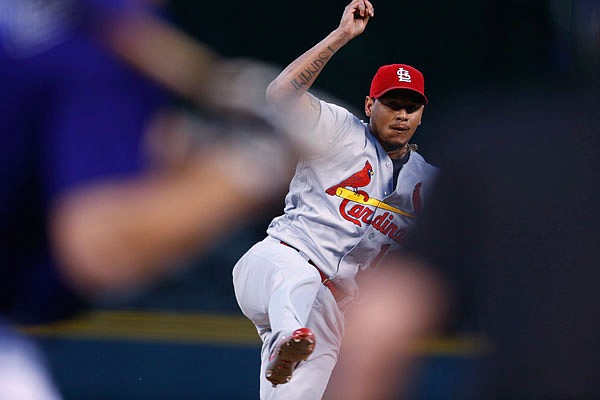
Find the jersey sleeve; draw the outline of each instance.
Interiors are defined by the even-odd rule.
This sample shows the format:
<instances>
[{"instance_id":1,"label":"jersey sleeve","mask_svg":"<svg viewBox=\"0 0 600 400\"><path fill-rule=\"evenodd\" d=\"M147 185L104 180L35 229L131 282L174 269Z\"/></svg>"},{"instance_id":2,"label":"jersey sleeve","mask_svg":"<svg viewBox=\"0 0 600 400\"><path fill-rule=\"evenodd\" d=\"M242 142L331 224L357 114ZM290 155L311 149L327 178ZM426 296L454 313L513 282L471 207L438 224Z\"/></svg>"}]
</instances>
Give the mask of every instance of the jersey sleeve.
<instances>
[{"instance_id":1,"label":"jersey sleeve","mask_svg":"<svg viewBox=\"0 0 600 400\"><path fill-rule=\"evenodd\" d=\"M319 144L311 155L315 156L324 155L333 152L338 153L343 147L348 145L348 142L356 142L356 140L365 140L362 138L352 137L357 131L357 126L362 133L364 127L364 123L358 119L355 115L345 108L322 100L320 100L321 108L321 112L317 124L308 135L311 136L310 140L317 141Z\"/></svg>"}]
</instances>

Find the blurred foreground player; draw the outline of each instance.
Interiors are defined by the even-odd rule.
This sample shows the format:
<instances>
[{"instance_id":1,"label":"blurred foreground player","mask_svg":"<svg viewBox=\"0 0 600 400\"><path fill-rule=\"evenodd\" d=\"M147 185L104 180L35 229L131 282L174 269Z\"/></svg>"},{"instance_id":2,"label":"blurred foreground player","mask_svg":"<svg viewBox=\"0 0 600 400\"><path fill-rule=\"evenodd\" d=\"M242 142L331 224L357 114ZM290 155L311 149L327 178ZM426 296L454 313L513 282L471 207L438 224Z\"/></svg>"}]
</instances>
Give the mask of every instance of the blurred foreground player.
<instances>
[{"instance_id":1,"label":"blurred foreground player","mask_svg":"<svg viewBox=\"0 0 600 400\"><path fill-rule=\"evenodd\" d=\"M141 1L57 0L44 1L16 0L0 4L0 105L0 139L3 149L0 160L0 313L13 322L24 324L45 322L71 316L100 297L138 289L179 267L181 258L207 248L245 215L264 204L287 183L286 155L277 139L270 136L270 127L235 126L227 119L239 110L212 116L218 123L204 124L174 109L183 96L199 107L205 102L210 110L227 105L218 102L252 95L248 90L257 85L263 99L266 82L256 78L261 66L246 62L241 74L234 72L246 85L222 86L219 99L213 99L212 83L237 82L227 74L236 66L177 31L162 16L162 12ZM253 80L246 79L247 72L254 72Z\"/></svg>"},{"instance_id":2,"label":"blurred foreground player","mask_svg":"<svg viewBox=\"0 0 600 400\"><path fill-rule=\"evenodd\" d=\"M331 391L331 399L386 399L399 397L398 382L406 381L406 372L399 368L414 356L397 348L397 340L409 332L413 339L421 339L432 333L434 325L420 325L421 317L407 320L395 312L399 304L406 304L406 294L398 291L405 285L400 278L407 269L419 270L421 291L414 292L412 303L443 290L439 280L445 282L447 299L452 297L453 311L443 317L460 332L480 333L490 342L492 351L486 364L483 382L469 382L482 390L473 394L473 399L524 400L570 399L589 400L600 398L600 339L600 292L597 287L600 280L600 210L600 164L597 151L600 147L599 90L598 86L566 88L555 80L552 87L532 88L500 96L497 91L486 100L465 102L463 106L450 111L448 115L465 114L474 116L465 134L453 139L429 203L406 246L413 258L400 258L391 271L365 289L375 302L358 306L348 323L348 338L339 371ZM433 317L447 305L439 300L437 307L422 307L422 313ZM355 341L365 338L376 338L360 348ZM361 316L372 315L371 324L365 324Z\"/></svg>"}]
</instances>

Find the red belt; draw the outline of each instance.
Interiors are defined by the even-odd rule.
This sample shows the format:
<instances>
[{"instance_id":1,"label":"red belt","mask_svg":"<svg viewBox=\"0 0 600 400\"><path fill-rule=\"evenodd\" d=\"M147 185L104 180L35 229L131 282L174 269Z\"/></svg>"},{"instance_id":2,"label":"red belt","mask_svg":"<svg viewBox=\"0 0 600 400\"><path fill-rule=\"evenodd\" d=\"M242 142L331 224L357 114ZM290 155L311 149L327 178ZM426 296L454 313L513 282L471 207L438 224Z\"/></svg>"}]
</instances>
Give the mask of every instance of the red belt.
<instances>
[{"instance_id":1,"label":"red belt","mask_svg":"<svg viewBox=\"0 0 600 400\"><path fill-rule=\"evenodd\" d=\"M344 297L344 296L341 290L337 288L336 284L326 275L322 272L312 260L308 259L308 263L315 267L316 270L318 271L321 278L321 282L330 290L337 302ZM299 252L300 250L283 241L280 241L281 244L289 247Z\"/></svg>"}]
</instances>

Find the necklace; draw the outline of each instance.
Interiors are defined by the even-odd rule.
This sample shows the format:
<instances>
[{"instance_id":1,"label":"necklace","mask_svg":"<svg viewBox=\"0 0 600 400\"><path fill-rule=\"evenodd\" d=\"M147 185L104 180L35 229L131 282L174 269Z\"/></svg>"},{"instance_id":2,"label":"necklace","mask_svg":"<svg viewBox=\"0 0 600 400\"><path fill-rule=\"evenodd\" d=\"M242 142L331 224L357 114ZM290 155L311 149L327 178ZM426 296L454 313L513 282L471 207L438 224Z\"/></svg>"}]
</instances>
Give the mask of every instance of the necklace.
<instances>
[{"instance_id":1,"label":"necklace","mask_svg":"<svg viewBox=\"0 0 600 400\"><path fill-rule=\"evenodd\" d=\"M388 155L393 158L401 158L405 156L409 151L417 151L418 149L418 145L416 144L408 143L404 145L387 152Z\"/></svg>"}]
</instances>

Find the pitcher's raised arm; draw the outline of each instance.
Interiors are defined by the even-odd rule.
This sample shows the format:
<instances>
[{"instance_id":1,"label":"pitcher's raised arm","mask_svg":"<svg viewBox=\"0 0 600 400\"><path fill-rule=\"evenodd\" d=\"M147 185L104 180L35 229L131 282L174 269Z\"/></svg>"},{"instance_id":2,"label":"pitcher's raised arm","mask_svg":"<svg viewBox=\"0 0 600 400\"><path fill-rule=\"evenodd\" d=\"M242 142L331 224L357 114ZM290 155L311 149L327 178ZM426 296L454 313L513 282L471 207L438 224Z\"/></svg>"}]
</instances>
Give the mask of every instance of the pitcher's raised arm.
<instances>
[{"instance_id":1,"label":"pitcher's raised arm","mask_svg":"<svg viewBox=\"0 0 600 400\"><path fill-rule=\"evenodd\" d=\"M268 104L278 111L285 112L292 120L300 119L305 123L315 123L320 113L319 100L308 92L323 69L336 52L354 38L361 34L365 29L368 22L374 15L373 5L367 0L354 0L345 7L339 26L318 43L291 63L271 82L267 89L266 94Z\"/></svg>"}]
</instances>

